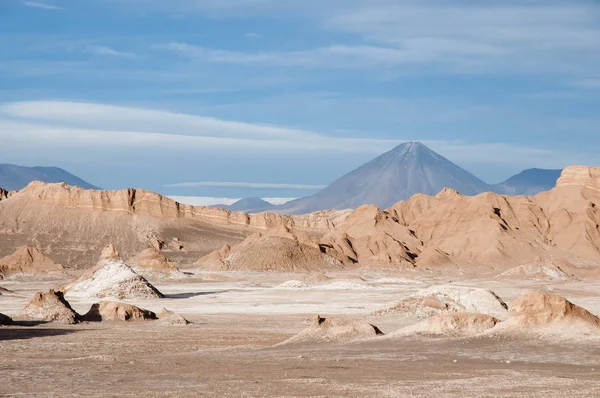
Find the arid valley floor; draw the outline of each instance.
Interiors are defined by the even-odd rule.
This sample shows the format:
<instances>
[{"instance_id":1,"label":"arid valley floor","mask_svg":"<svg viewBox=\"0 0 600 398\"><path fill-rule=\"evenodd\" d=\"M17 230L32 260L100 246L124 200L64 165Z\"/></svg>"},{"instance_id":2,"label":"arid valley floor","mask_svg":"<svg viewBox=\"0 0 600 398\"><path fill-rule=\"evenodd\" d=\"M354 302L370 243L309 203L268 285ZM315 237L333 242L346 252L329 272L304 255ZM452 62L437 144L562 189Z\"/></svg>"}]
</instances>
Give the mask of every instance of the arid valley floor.
<instances>
[{"instance_id":1,"label":"arid valley floor","mask_svg":"<svg viewBox=\"0 0 600 398\"><path fill-rule=\"evenodd\" d=\"M182 281L152 281L167 297L163 299L131 301L135 305L158 312L165 307L186 317L192 324L184 326L161 325L154 322L108 322L71 325L41 323L0 328L0 396L145 396L245 396L484 397L507 396L550 397L592 397L600 395L600 347L598 338L583 338L577 333L559 338L492 336L470 338L415 335L392 337L383 336L347 344L303 344L277 345L304 329L315 314L364 320L376 325L387 334L419 321L394 314L373 316L374 311L428 286L453 284L491 289L507 302L534 289L552 291L595 313L600 313L600 282L587 280L557 281L503 279L494 277L436 276L421 272L395 273L372 271L330 274L327 281L310 282L311 274L188 271L194 274ZM0 312L19 318L19 312L34 293L55 287L65 280L20 281L3 281L3 286L15 293L0 300ZM93 301L69 300L75 310L84 314Z\"/></svg>"}]
</instances>

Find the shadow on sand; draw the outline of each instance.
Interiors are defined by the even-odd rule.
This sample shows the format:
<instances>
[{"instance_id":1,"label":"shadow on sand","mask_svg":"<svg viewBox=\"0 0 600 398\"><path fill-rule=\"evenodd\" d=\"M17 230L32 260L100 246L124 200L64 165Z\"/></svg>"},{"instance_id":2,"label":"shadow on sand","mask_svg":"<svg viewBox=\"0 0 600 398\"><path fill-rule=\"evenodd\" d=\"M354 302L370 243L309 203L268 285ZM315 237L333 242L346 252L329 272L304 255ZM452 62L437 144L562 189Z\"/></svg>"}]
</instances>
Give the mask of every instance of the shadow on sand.
<instances>
[{"instance_id":1,"label":"shadow on sand","mask_svg":"<svg viewBox=\"0 0 600 398\"><path fill-rule=\"evenodd\" d=\"M23 340L41 337L56 336L64 335L74 333L80 331L75 329L63 329L41 328L35 328L32 326L37 326L42 324L46 324L48 322L19 321L15 321L13 324L7 327L0 327L0 341L19 340Z\"/></svg>"},{"instance_id":2,"label":"shadow on sand","mask_svg":"<svg viewBox=\"0 0 600 398\"><path fill-rule=\"evenodd\" d=\"M231 291L229 290L223 290L221 291L208 291L200 292L188 293L168 294L164 294L165 298L174 299L185 299L198 296L209 295L213 295L225 293Z\"/></svg>"}]
</instances>

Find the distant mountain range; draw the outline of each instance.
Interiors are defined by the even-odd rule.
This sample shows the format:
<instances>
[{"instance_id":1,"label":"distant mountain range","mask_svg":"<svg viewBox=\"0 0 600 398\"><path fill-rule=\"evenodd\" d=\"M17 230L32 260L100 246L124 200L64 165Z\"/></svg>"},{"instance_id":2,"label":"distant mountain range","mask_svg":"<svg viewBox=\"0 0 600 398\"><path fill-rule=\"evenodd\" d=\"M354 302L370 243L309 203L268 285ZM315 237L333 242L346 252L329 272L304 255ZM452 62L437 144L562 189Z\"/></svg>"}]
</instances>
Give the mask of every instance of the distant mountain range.
<instances>
[{"instance_id":1,"label":"distant mountain range","mask_svg":"<svg viewBox=\"0 0 600 398\"><path fill-rule=\"evenodd\" d=\"M10 191L22 189L33 181L41 181L49 183L65 182L65 183L87 189L98 189L97 187L62 169L57 167L27 167L8 164L0 164L0 187Z\"/></svg>"},{"instance_id":2,"label":"distant mountain range","mask_svg":"<svg viewBox=\"0 0 600 398\"><path fill-rule=\"evenodd\" d=\"M493 191L497 193L512 195L522 195L531 196L541 192L549 190L555 187L557 181L561 174L562 169L542 169L533 168L524 171L510 178L502 183L493 185Z\"/></svg>"},{"instance_id":3,"label":"distant mountain range","mask_svg":"<svg viewBox=\"0 0 600 398\"><path fill-rule=\"evenodd\" d=\"M418 142L407 142L376 158L345 175L314 195L294 200L279 206L265 206L269 202L260 203L253 199L243 199L236 203L235 210L249 212L270 211L293 214L305 214L320 210L356 208L364 204L372 204L382 208L387 208L400 201L419 193L430 195L435 195L445 188L452 188L464 195L475 195L485 192L492 192L511 195L534 195L540 192L553 189L562 170L550 170L534 169L526 170L500 184L488 184L422 144Z\"/></svg>"},{"instance_id":4,"label":"distant mountain range","mask_svg":"<svg viewBox=\"0 0 600 398\"><path fill-rule=\"evenodd\" d=\"M266 211L274 207L272 203L266 201L261 198L255 197L248 198L243 198L230 205L214 205L210 207L215 207L222 208L233 211L240 211L250 213L255 213L259 212Z\"/></svg>"}]
</instances>

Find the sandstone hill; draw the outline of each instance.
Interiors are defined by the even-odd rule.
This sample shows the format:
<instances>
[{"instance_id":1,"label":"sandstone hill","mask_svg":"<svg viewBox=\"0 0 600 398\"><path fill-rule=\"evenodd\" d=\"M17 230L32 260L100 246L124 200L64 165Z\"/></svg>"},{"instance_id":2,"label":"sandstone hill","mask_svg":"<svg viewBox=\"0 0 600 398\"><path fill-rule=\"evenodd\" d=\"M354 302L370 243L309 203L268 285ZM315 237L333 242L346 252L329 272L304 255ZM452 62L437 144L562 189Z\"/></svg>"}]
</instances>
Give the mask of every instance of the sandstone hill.
<instances>
[{"instance_id":1,"label":"sandstone hill","mask_svg":"<svg viewBox=\"0 0 600 398\"><path fill-rule=\"evenodd\" d=\"M369 339L384 335L379 328L366 322L355 320L340 318L326 318L316 315L313 319L310 326L291 338L279 345L298 344L341 344L361 340Z\"/></svg>"},{"instance_id":2,"label":"sandstone hill","mask_svg":"<svg viewBox=\"0 0 600 398\"><path fill-rule=\"evenodd\" d=\"M0 280L8 276L20 274L42 274L61 273L65 270L60 264L56 264L53 260L43 254L38 248L30 246L24 246L19 248L12 254L0 259Z\"/></svg>"},{"instance_id":3,"label":"sandstone hill","mask_svg":"<svg viewBox=\"0 0 600 398\"><path fill-rule=\"evenodd\" d=\"M69 268L85 269L93 265L98 251L108 243L116 243L125 259L132 256L151 245L156 248L173 251L171 258L177 262L190 262L226 244L238 243L255 232L281 226L313 231L328 231L343 219L348 212L325 211L298 217L266 213L252 215L209 207L196 207L182 204L153 192L133 189L115 191L87 190L62 183L52 184L33 182L22 190L0 201L0 252L10 251L31 241L33 237L40 247L51 249L56 260ZM177 245L169 244L177 241Z\"/></svg>"},{"instance_id":4,"label":"sandstone hill","mask_svg":"<svg viewBox=\"0 0 600 398\"><path fill-rule=\"evenodd\" d=\"M167 259L160 251L153 247L151 247L144 250L128 260L127 259L127 264L131 266L136 272L146 278L167 278L180 279L185 277L185 274L178 269L179 265L176 263Z\"/></svg>"},{"instance_id":5,"label":"sandstone hill","mask_svg":"<svg viewBox=\"0 0 600 398\"><path fill-rule=\"evenodd\" d=\"M65 299L63 293L59 291L50 290L47 292L37 292L34 296L23 309L22 313L24 316L33 320L42 321L53 321L61 323L75 324L81 320L79 315L72 309L70 305Z\"/></svg>"},{"instance_id":6,"label":"sandstone hill","mask_svg":"<svg viewBox=\"0 0 600 398\"><path fill-rule=\"evenodd\" d=\"M219 269L304 270L316 271L333 267L416 267L435 271L440 269L500 273L538 258L567 259L576 266L600 260L600 168L574 166L564 169L555 188L531 197L483 193L476 196L464 196L452 189L445 189L434 196L416 195L387 209L366 205L352 211L323 211L303 216L263 213L251 215L213 208L182 205L155 193L141 190L91 191L60 184L33 183L23 190L0 202L0 250L14 249L33 235L40 246L50 248L59 262L67 261L69 267L88 268L92 263L91 259L107 242L115 242L125 256L130 257L151 246L169 252L169 259L186 265L202 257L200 262ZM178 242L175 249L164 242Z\"/></svg>"}]
</instances>

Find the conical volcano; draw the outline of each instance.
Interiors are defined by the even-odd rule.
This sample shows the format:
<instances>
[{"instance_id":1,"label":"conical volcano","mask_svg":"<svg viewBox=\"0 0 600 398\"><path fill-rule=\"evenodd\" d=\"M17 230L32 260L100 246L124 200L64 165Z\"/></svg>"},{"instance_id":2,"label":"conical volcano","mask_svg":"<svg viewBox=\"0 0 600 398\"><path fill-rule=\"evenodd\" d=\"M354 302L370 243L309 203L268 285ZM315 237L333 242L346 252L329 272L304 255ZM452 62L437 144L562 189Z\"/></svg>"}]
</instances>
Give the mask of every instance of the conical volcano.
<instances>
[{"instance_id":1,"label":"conical volcano","mask_svg":"<svg viewBox=\"0 0 600 398\"><path fill-rule=\"evenodd\" d=\"M470 173L418 142L407 142L381 155L353 171L343 176L321 191L311 196L295 200L279 207L281 212L296 214L310 213L318 210L356 208L364 204L372 204L386 209L400 200L405 200L418 193L434 195L446 187L454 189L465 195L474 195L491 190L490 186Z\"/></svg>"}]
</instances>

